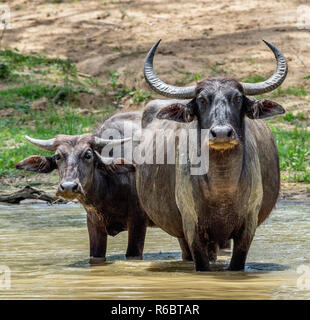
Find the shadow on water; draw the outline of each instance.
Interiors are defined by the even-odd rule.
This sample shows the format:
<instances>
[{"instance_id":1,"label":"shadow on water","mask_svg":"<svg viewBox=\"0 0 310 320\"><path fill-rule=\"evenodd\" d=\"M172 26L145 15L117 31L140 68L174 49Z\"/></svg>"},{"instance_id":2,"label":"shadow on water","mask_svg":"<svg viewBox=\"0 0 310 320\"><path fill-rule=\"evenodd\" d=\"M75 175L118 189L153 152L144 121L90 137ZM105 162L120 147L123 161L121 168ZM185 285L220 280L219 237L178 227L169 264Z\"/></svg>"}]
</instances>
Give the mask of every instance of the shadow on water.
<instances>
[{"instance_id":1,"label":"shadow on water","mask_svg":"<svg viewBox=\"0 0 310 320\"><path fill-rule=\"evenodd\" d=\"M128 261L126 258L124 254L118 254L108 255L106 259L102 258L91 258L78 261L72 264L68 265L68 267L85 268L87 268L96 265L110 265L117 261L123 261L134 262L134 261L138 262L143 261L166 260L180 260L181 258L181 253L179 252L159 252L155 253L145 253L143 256L143 260L128 259Z\"/></svg>"},{"instance_id":2,"label":"shadow on water","mask_svg":"<svg viewBox=\"0 0 310 320\"><path fill-rule=\"evenodd\" d=\"M154 272L194 272L194 266L193 262L175 261L165 261L163 262L152 262L150 267L146 270ZM247 263L244 273L266 272L277 271L282 271L290 269L290 267L285 265L278 264L272 263L257 263L253 262L251 263ZM229 263L217 262L210 264L211 272L227 272L232 274L236 272L233 272L227 270Z\"/></svg>"},{"instance_id":3,"label":"shadow on water","mask_svg":"<svg viewBox=\"0 0 310 320\"><path fill-rule=\"evenodd\" d=\"M181 252L162 252L158 253L145 253L142 260L138 260L132 259L126 260L125 255L117 254L108 256L107 259L101 258L91 258L79 261L68 266L68 267L79 268L88 268L94 266L110 266L119 261L136 263L143 262L151 262L147 268L146 266L146 271L155 272L185 272L190 273L194 272L194 264L190 261L181 261ZM268 263L248 262L243 273L262 273L274 271L284 271L291 268L287 265L272 263ZM211 263L211 272L225 272L233 274L235 273L227 270L230 261L223 262L219 261L215 263Z\"/></svg>"}]
</instances>

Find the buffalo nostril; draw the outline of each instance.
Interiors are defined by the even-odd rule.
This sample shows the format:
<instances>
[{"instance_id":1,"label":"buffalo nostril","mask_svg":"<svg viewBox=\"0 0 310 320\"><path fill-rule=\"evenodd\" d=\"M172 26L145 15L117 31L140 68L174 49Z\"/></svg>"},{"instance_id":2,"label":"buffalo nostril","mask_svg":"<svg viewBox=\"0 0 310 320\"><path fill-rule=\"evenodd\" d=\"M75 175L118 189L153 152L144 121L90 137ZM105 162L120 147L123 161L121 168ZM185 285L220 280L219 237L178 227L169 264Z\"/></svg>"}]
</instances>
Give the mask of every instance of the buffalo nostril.
<instances>
[{"instance_id":1,"label":"buffalo nostril","mask_svg":"<svg viewBox=\"0 0 310 320\"><path fill-rule=\"evenodd\" d=\"M227 125L217 125L210 129L210 137L213 142L224 143L230 142L234 137L234 131L232 127Z\"/></svg>"},{"instance_id":2,"label":"buffalo nostril","mask_svg":"<svg viewBox=\"0 0 310 320\"><path fill-rule=\"evenodd\" d=\"M210 132L213 138L216 138L216 132L215 131L211 129L211 131Z\"/></svg>"},{"instance_id":3,"label":"buffalo nostril","mask_svg":"<svg viewBox=\"0 0 310 320\"><path fill-rule=\"evenodd\" d=\"M68 181L61 183L59 186L60 191L64 193L69 192L78 192L78 183L71 181Z\"/></svg>"}]
</instances>

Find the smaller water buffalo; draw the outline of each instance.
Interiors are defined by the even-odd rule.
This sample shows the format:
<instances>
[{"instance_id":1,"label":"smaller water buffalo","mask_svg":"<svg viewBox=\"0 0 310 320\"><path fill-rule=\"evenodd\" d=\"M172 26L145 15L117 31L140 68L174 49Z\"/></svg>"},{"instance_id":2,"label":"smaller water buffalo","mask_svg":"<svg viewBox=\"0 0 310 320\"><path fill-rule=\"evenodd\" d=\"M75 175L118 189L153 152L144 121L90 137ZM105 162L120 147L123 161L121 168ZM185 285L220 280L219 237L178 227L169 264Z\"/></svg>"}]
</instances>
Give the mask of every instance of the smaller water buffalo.
<instances>
[{"instance_id":1,"label":"smaller water buffalo","mask_svg":"<svg viewBox=\"0 0 310 320\"><path fill-rule=\"evenodd\" d=\"M78 199L87 212L87 222L90 244L90 257L106 257L107 235L114 236L123 231L128 230L128 244L126 254L126 258L142 259L143 250L146 231L147 226L152 226L153 224L140 207L136 191L135 180L135 166L128 164L106 164L100 153L103 147L110 143L117 144L121 143L125 140L106 140L101 137L105 129L117 129L123 138L125 122L131 122L132 128L136 123L136 128L140 127L141 115L138 111L116 114L107 120L92 134L74 135L58 135L54 138L47 140L34 139L27 137L28 141L42 149L53 151L54 155L49 157L34 155L23 160L16 164L16 168L41 173L48 173L56 169L59 173L59 182L57 195L67 199Z\"/></svg>"}]
</instances>

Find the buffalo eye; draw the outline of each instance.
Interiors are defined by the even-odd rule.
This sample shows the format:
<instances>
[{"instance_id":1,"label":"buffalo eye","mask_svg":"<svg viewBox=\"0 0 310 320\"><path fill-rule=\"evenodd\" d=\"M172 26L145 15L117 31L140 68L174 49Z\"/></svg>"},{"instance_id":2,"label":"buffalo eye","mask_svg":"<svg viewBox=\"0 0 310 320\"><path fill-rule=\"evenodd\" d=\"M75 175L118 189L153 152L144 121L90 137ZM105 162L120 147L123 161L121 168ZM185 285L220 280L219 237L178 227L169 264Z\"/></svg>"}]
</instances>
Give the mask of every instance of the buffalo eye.
<instances>
[{"instance_id":1,"label":"buffalo eye","mask_svg":"<svg viewBox=\"0 0 310 320\"><path fill-rule=\"evenodd\" d=\"M204 96L200 95L202 96L197 97L196 101L199 109L201 113L202 112L205 111L208 107L211 104L210 99L209 97Z\"/></svg>"},{"instance_id":2,"label":"buffalo eye","mask_svg":"<svg viewBox=\"0 0 310 320\"><path fill-rule=\"evenodd\" d=\"M88 150L84 153L84 159L88 160L92 159L93 155L91 150L90 149Z\"/></svg>"},{"instance_id":3,"label":"buffalo eye","mask_svg":"<svg viewBox=\"0 0 310 320\"><path fill-rule=\"evenodd\" d=\"M239 105L241 104L243 100L241 95L237 94L233 96L232 101L235 105Z\"/></svg>"},{"instance_id":4,"label":"buffalo eye","mask_svg":"<svg viewBox=\"0 0 310 320\"><path fill-rule=\"evenodd\" d=\"M55 160L58 161L61 159L61 154L57 153L55 155Z\"/></svg>"},{"instance_id":5,"label":"buffalo eye","mask_svg":"<svg viewBox=\"0 0 310 320\"><path fill-rule=\"evenodd\" d=\"M197 103L200 105L209 105L210 102L208 98L204 96L199 96L197 99Z\"/></svg>"}]
</instances>

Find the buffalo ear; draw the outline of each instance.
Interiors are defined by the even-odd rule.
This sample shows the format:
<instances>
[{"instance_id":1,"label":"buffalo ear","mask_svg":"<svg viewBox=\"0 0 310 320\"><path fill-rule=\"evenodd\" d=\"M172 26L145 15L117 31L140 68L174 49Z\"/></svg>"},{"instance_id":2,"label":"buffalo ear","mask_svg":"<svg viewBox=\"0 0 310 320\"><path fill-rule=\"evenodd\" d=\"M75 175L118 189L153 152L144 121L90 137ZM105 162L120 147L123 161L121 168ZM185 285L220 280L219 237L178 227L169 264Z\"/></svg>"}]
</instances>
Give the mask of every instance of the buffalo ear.
<instances>
[{"instance_id":1,"label":"buffalo ear","mask_svg":"<svg viewBox=\"0 0 310 320\"><path fill-rule=\"evenodd\" d=\"M280 105L277 103L270 100L263 99L261 100L251 100L247 98L246 106L246 110L245 112L247 116L251 119L261 119L271 117L275 115L281 114L285 113L285 109Z\"/></svg>"},{"instance_id":2,"label":"buffalo ear","mask_svg":"<svg viewBox=\"0 0 310 320\"><path fill-rule=\"evenodd\" d=\"M55 169L57 168L56 162L54 156L52 157L47 157L35 155L27 158L15 164L15 168L18 169L23 170L32 171L40 173L47 173L51 172Z\"/></svg>"},{"instance_id":3,"label":"buffalo ear","mask_svg":"<svg viewBox=\"0 0 310 320\"><path fill-rule=\"evenodd\" d=\"M110 173L122 174L130 172L135 172L136 170L135 164L127 162L126 161L125 159L121 158L114 161L118 163L113 163L109 165L106 165L106 169L110 171Z\"/></svg>"},{"instance_id":4,"label":"buffalo ear","mask_svg":"<svg viewBox=\"0 0 310 320\"><path fill-rule=\"evenodd\" d=\"M186 123L193 121L195 117L192 109L190 105L184 105L180 103L175 103L163 108L157 113L156 117L159 119L164 119L171 120L179 122Z\"/></svg>"},{"instance_id":5,"label":"buffalo ear","mask_svg":"<svg viewBox=\"0 0 310 320\"><path fill-rule=\"evenodd\" d=\"M106 173L112 175L116 173L117 174L121 174L135 171L135 165L124 158L118 158L116 159L112 158L108 158L102 157L96 150L95 152L98 158L98 164L100 169L101 169Z\"/></svg>"}]
</instances>

